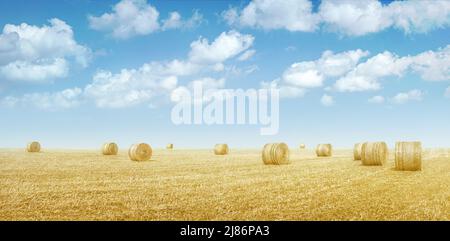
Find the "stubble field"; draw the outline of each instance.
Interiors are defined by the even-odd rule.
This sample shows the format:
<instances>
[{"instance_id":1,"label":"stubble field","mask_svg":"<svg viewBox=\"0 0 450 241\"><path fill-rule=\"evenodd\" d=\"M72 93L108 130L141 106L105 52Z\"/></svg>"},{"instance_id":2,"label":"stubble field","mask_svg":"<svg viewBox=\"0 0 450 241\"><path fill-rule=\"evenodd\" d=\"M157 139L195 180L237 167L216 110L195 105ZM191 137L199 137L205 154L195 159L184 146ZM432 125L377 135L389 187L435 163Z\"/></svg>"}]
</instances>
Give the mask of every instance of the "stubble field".
<instances>
[{"instance_id":1,"label":"stubble field","mask_svg":"<svg viewBox=\"0 0 450 241\"><path fill-rule=\"evenodd\" d=\"M291 164L278 166L262 165L261 150L232 150L227 156L216 156L209 150L155 150L151 162L131 162L124 151L115 156L102 156L99 151L45 150L40 153L27 153L23 150L11 149L0 149L0 220L450 220L450 149L425 150L423 156L423 170L418 172L395 171L392 150L388 164L382 167L364 166L358 161L353 161L352 150L336 150L333 157L318 158L312 150L291 150Z\"/></svg>"}]
</instances>

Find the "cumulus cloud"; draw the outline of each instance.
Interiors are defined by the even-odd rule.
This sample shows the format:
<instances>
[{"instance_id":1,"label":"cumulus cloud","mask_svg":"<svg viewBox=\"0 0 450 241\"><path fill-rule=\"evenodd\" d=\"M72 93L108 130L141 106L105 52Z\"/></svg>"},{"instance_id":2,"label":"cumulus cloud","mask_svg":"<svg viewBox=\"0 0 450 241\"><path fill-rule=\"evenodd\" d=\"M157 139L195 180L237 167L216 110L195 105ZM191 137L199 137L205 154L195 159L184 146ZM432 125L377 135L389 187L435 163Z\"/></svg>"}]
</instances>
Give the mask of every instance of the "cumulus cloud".
<instances>
[{"instance_id":1,"label":"cumulus cloud","mask_svg":"<svg viewBox=\"0 0 450 241\"><path fill-rule=\"evenodd\" d=\"M138 69L123 69L118 73L114 74L108 71L99 71L94 75L92 83L86 86L85 91L86 96L93 99L98 107L111 108L118 108L130 106L146 102L155 97L169 93L173 89L177 86L177 76L173 75L165 75L155 71L155 68L151 65L145 64Z\"/></svg>"},{"instance_id":2,"label":"cumulus cloud","mask_svg":"<svg viewBox=\"0 0 450 241\"><path fill-rule=\"evenodd\" d=\"M6 79L36 82L44 82L56 78L66 77L69 69L68 60L73 60L83 67L87 66L92 56L92 51L88 48L77 43L74 38L74 34L71 27L63 21L56 18L49 20L50 25L45 25L41 27L30 25L23 23L19 25L6 24L0 36L0 72Z\"/></svg>"},{"instance_id":3,"label":"cumulus cloud","mask_svg":"<svg viewBox=\"0 0 450 241\"><path fill-rule=\"evenodd\" d=\"M206 38L201 37L197 40L190 44L191 50L189 54L189 59L191 62L204 64L213 63L219 63L236 56L251 47L255 38L251 35L247 34L242 34L236 31L230 31L221 33L211 44Z\"/></svg>"},{"instance_id":4,"label":"cumulus cloud","mask_svg":"<svg viewBox=\"0 0 450 241\"><path fill-rule=\"evenodd\" d=\"M338 79L334 85L335 89L342 92L364 91L371 90L377 90L381 88L380 80L384 77L395 76L400 77L409 72L414 72L419 73L423 80L433 81L450 80L450 45L442 49L438 49L437 51L429 51L413 56L409 56L400 57L388 51L378 54L359 64L344 76Z\"/></svg>"},{"instance_id":5,"label":"cumulus cloud","mask_svg":"<svg viewBox=\"0 0 450 241\"><path fill-rule=\"evenodd\" d=\"M0 102L1 106L14 107L19 107L28 108L32 107L37 109L49 111L53 111L71 108L78 106L81 103L82 89L78 88L70 88L72 89L67 89L57 92L50 93L48 92L42 93L38 93L26 94L20 97L8 96L3 98Z\"/></svg>"},{"instance_id":6,"label":"cumulus cloud","mask_svg":"<svg viewBox=\"0 0 450 241\"><path fill-rule=\"evenodd\" d=\"M10 79L25 81L29 81L38 82L43 81L54 78L59 78L66 77L68 73L68 65L65 59L59 58L51 60L39 60L33 63L25 61L16 61L0 67L0 72L5 78Z\"/></svg>"},{"instance_id":7,"label":"cumulus cloud","mask_svg":"<svg viewBox=\"0 0 450 241\"><path fill-rule=\"evenodd\" d=\"M310 32L316 30L319 19L317 15L312 13L312 3L307 0L253 0L244 9L240 10L236 8L231 8L223 12L222 16L229 24L247 27L259 28L268 30L273 29L286 29L290 31L306 31Z\"/></svg>"},{"instance_id":8,"label":"cumulus cloud","mask_svg":"<svg viewBox=\"0 0 450 241\"><path fill-rule=\"evenodd\" d=\"M189 57L185 60L174 60L166 62L154 62L143 64L140 68L134 69L123 69L118 73L113 73L109 71L99 71L94 75L92 83L86 86L84 91L87 98L94 100L97 106L105 108L121 108L144 103L148 103L158 97L164 98L172 96L185 90L191 88L194 83L201 83L207 89L218 89L223 87L225 83L225 79L216 79L207 77L194 80L184 86L179 85L178 80L180 77L189 78L197 74L212 71L221 71L225 68L222 62L237 56L249 48L252 44L254 38L250 35L243 35L234 31L221 33L210 45L207 39L201 38L191 44L191 49L189 53ZM202 56L205 52L206 56Z\"/></svg>"},{"instance_id":9,"label":"cumulus cloud","mask_svg":"<svg viewBox=\"0 0 450 241\"><path fill-rule=\"evenodd\" d=\"M415 89L407 92L403 92L399 93L392 98L392 102L396 104L404 104L410 101L421 101L423 98L424 93L420 90Z\"/></svg>"},{"instance_id":10,"label":"cumulus cloud","mask_svg":"<svg viewBox=\"0 0 450 241\"><path fill-rule=\"evenodd\" d=\"M327 30L350 36L359 36L371 33L382 31L388 28L394 28L399 29L406 33L423 33L431 30L437 28L445 27L450 25L450 2L445 0L425 1L394 1L388 4L383 5L380 1L372 0L322 0L318 9L315 13L310 0L254 0L242 9L235 7L230 8L222 13L222 17L228 24L237 26L259 28L268 30L273 29L284 29L290 31L297 31L310 32L320 28L320 26Z\"/></svg>"},{"instance_id":11,"label":"cumulus cloud","mask_svg":"<svg viewBox=\"0 0 450 241\"><path fill-rule=\"evenodd\" d=\"M417 72L421 75L422 79L433 81L437 81L450 80L450 45L447 45L446 47L437 51L427 51L417 55L412 58L413 60L412 69Z\"/></svg>"},{"instance_id":12,"label":"cumulus cloud","mask_svg":"<svg viewBox=\"0 0 450 241\"><path fill-rule=\"evenodd\" d=\"M352 35L357 36L380 31L386 28L392 24L390 17L386 11L383 11L383 7L381 3L377 1L368 0L358 1L351 1L347 0L339 1L331 1L323 0L319 8L319 13L324 24L327 29L347 35Z\"/></svg>"},{"instance_id":13,"label":"cumulus cloud","mask_svg":"<svg viewBox=\"0 0 450 241\"><path fill-rule=\"evenodd\" d=\"M279 88L285 90L286 94L281 91L281 97L300 97L304 95L306 89L322 87L326 79L343 75L355 67L361 59L367 56L369 52L358 49L356 50L347 51L339 53L334 53L328 50L324 52L319 59L312 61L303 61L295 63L290 66L285 70L280 78L272 82L272 85L275 85ZM267 86L268 82L263 85Z\"/></svg>"},{"instance_id":14,"label":"cumulus cloud","mask_svg":"<svg viewBox=\"0 0 450 241\"><path fill-rule=\"evenodd\" d=\"M396 55L386 51L370 58L365 62L359 64L352 70L342 77L337 80L334 86L338 91L348 91L352 92L355 91L378 90L381 86L379 82L379 78L389 76L402 76L404 72L409 66L411 62L411 59L407 57L401 58Z\"/></svg>"},{"instance_id":15,"label":"cumulus cloud","mask_svg":"<svg viewBox=\"0 0 450 241\"><path fill-rule=\"evenodd\" d=\"M328 107L334 105L335 101L334 103L334 98L332 96L325 94L321 97L321 101L320 99L322 105Z\"/></svg>"},{"instance_id":16,"label":"cumulus cloud","mask_svg":"<svg viewBox=\"0 0 450 241\"><path fill-rule=\"evenodd\" d=\"M323 87L325 82L332 79L336 82L331 86L325 87L325 90L331 90L343 92L372 91L382 89L381 81L385 78L392 77L401 77L409 73L415 73L420 75L422 79L429 81L437 81L450 80L450 45L435 51L428 51L415 55L399 56L388 51L381 52L367 59L369 52L358 49L337 53L328 50L324 52L318 60L296 62L290 65L283 73L280 78L276 79L272 84L264 83L265 86L271 85L275 85L279 88L288 87L295 87L296 93L302 93L296 96L303 96L304 92L300 90ZM291 97L296 97L295 93L294 95L285 95Z\"/></svg>"},{"instance_id":17,"label":"cumulus cloud","mask_svg":"<svg viewBox=\"0 0 450 241\"><path fill-rule=\"evenodd\" d=\"M385 98L382 96L377 95L379 96L374 96L368 99L369 104L370 103L377 104L381 104L385 102Z\"/></svg>"},{"instance_id":18,"label":"cumulus cloud","mask_svg":"<svg viewBox=\"0 0 450 241\"><path fill-rule=\"evenodd\" d=\"M322 86L325 78L339 76L347 72L351 69L358 63L360 59L368 55L368 51L356 50L348 51L336 54L331 51L325 51L319 59L315 61L305 61L292 64L283 74L282 80L287 84L299 87L310 88L318 87Z\"/></svg>"},{"instance_id":19,"label":"cumulus cloud","mask_svg":"<svg viewBox=\"0 0 450 241\"><path fill-rule=\"evenodd\" d=\"M203 20L203 16L197 11L194 11L194 13L191 18L187 19L188 20L183 20L181 16L178 12L175 11L170 13L168 18L162 21L162 30L175 29L184 29L193 28L201 24Z\"/></svg>"},{"instance_id":20,"label":"cumulus cloud","mask_svg":"<svg viewBox=\"0 0 450 241\"><path fill-rule=\"evenodd\" d=\"M127 39L136 36L149 34L159 30L164 30L180 28L189 28L194 27L201 23L202 19L202 15L195 11L192 17L187 20L182 20L181 15L177 12L171 12L168 18L159 22L159 14L158 10L147 2L147 0L123 0L113 6L112 12L103 14L99 16L88 16L89 25L92 29L100 31L109 32L114 38L121 39Z\"/></svg>"},{"instance_id":21,"label":"cumulus cloud","mask_svg":"<svg viewBox=\"0 0 450 241\"><path fill-rule=\"evenodd\" d=\"M159 16L159 12L145 0L122 0L113 7L113 12L109 13L105 13L100 16L88 16L89 24L92 29L97 30L111 32L113 37L123 39L138 35L147 35L159 29L159 24L158 20Z\"/></svg>"}]
</instances>

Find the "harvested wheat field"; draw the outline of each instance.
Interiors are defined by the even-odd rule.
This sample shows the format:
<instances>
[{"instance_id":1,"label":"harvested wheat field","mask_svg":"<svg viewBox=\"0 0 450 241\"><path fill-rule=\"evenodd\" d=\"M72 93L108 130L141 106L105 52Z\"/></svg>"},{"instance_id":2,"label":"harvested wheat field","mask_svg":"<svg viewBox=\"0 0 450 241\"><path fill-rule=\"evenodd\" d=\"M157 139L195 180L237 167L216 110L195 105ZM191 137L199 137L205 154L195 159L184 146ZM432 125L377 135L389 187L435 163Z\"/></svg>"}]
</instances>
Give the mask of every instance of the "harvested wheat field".
<instances>
[{"instance_id":1,"label":"harvested wheat field","mask_svg":"<svg viewBox=\"0 0 450 241\"><path fill-rule=\"evenodd\" d=\"M210 150L154 149L151 161L135 162L130 160L124 147L117 156L104 156L96 150L82 151L46 150L40 153L28 153L23 150L0 149L0 220L450 220L450 149L424 150L422 171L395 171L393 150L385 166L364 166L359 162L353 161L353 150L335 150L332 157L317 157L314 151L295 148L290 150L290 165L264 165L261 158L261 150L242 150L234 149L227 155L215 155Z\"/></svg>"}]
</instances>

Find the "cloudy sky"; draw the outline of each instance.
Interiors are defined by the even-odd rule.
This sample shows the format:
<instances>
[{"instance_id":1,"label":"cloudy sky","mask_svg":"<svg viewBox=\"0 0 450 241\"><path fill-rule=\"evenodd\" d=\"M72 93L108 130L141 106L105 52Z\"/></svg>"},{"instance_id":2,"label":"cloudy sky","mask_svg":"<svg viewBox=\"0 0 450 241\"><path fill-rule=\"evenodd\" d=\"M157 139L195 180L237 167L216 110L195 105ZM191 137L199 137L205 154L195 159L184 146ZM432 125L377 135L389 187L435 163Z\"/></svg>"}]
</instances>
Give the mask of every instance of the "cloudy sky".
<instances>
[{"instance_id":1,"label":"cloudy sky","mask_svg":"<svg viewBox=\"0 0 450 241\"><path fill-rule=\"evenodd\" d=\"M95 148L105 141L114 140L124 147L141 140L159 147L171 142L180 147L209 147L216 143L226 142L232 147L261 147L265 142L284 141L293 147L303 142L310 146L320 143L331 143L338 147L349 147L362 140L384 140L392 146L397 140L422 140L425 147L449 146L450 126L450 1L373 1L327 0L179 1L131 0L109 1L76 0L70 1L0 1L0 147L22 147L28 140L39 140L45 147ZM175 91L192 85L196 81L216 89L280 88L280 132L273 136L260 136L259 126L251 125L177 125L171 122L170 115Z\"/></svg>"}]
</instances>

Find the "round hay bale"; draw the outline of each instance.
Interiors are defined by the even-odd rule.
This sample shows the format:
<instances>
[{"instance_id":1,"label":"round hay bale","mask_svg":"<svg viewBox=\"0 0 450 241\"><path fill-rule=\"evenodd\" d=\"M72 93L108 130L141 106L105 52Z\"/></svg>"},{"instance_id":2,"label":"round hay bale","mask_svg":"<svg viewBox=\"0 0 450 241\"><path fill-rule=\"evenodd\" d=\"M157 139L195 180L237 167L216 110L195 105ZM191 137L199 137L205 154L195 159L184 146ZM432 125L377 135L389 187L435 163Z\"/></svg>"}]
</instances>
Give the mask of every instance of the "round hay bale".
<instances>
[{"instance_id":1,"label":"round hay bale","mask_svg":"<svg viewBox=\"0 0 450 241\"><path fill-rule=\"evenodd\" d=\"M264 146L262 153L262 159L264 164L269 165L274 165L289 164L290 162L289 154L289 150L288 146L284 143L269 143Z\"/></svg>"},{"instance_id":2,"label":"round hay bale","mask_svg":"<svg viewBox=\"0 0 450 241\"><path fill-rule=\"evenodd\" d=\"M386 143L384 142L367 142L362 145L361 152L361 160L363 165L371 166L376 165L380 166L385 164L388 158L388 147Z\"/></svg>"},{"instance_id":3,"label":"round hay bale","mask_svg":"<svg viewBox=\"0 0 450 241\"><path fill-rule=\"evenodd\" d=\"M103 155L117 155L118 151L118 145L116 143L110 142L112 143L105 143L102 148L102 151Z\"/></svg>"},{"instance_id":4,"label":"round hay bale","mask_svg":"<svg viewBox=\"0 0 450 241\"><path fill-rule=\"evenodd\" d=\"M152 155L152 150L151 146L145 143L138 143L140 144L135 144L131 146L128 152L129 158L134 161L149 161Z\"/></svg>"},{"instance_id":5,"label":"round hay bale","mask_svg":"<svg viewBox=\"0 0 450 241\"><path fill-rule=\"evenodd\" d=\"M214 148L214 151L215 155L227 155L229 152L229 148L227 144L216 144Z\"/></svg>"},{"instance_id":6,"label":"round hay bale","mask_svg":"<svg viewBox=\"0 0 450 241\"><path fill-rule=\"evenodd\" d=\"M40 152L41 148L41 146L39 142L35 141L28 143L27 147L27 151L30 152Z\"/></svg>"},{"instance_id":7,"label":"round hay bale","mask_svg":"<svg viewBox=\"0 0 450 241\"><path fill-rule=\"evenodd\" d=\"M354 145L354 149L353 151L354 155L354 159L355 161L357 160L361 160L361 157L362 147L364 143L358 143Z\"/></svg>"},{"instance_id":8,"label":"round hay bale","mask_svg":"<svg viewBox=\"0 0 450 241\"><path fill-rule=\"evenodd\" d=\"M327 157L332 156L332 145L330 144L318 144L316 148L316 153L318 157Z\"/></svg>"},{"instance_id":9,"label":"round hay bale","mask_svg":"<svg viewBox=\"0 0 450 241\"><path fill-rule=\"evenodd\" d=\"M166 149L173 149L173 145L174 144L170 143L166 145Z\"/></svg>"},{"instance_id":10,"label":"round hay bale","mask_svg":"<svg viewBox=\"0 0 450 241\"><path fill-rule=\"evenodd\" d=\"M306 148L305 144L300 144L300 149L305 149Z\"/></svg>"},{"instance_id":11,"label":"round hay bale","mask_svg":"<svg viewBox=\"0 0 450 241\"><path fill-rule=\"evenodd\" d=\"M409 171L420 171L422 168L422 147L421 142L397 142L395 149L395 166L396 170Z\"/></svg>"}]
</instances>

